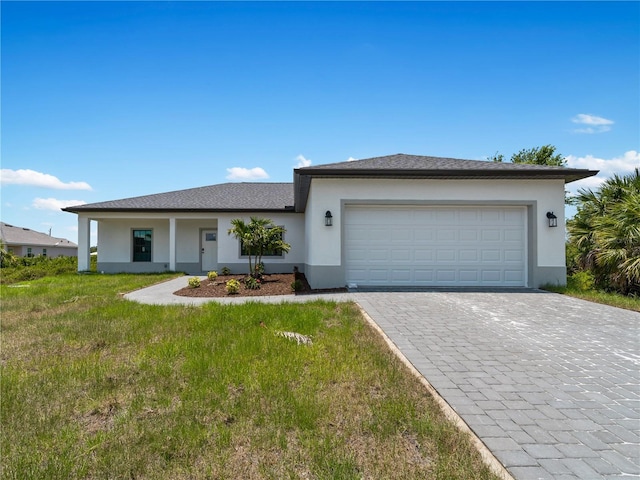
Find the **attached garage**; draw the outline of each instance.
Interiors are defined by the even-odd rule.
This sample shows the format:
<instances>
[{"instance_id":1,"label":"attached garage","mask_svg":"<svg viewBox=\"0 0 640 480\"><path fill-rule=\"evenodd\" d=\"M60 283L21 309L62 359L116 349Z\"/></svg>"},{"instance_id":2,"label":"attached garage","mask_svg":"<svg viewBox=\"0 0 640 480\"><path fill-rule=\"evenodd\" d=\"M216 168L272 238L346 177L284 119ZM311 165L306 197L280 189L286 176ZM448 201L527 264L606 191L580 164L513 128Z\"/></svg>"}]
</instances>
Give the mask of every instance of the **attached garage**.
<instances>
[{"instance_id":1,"label":"attached garage","mask_svg":"<svg viewBox=\"0 0 640 480\"><path fill-rule=\"evenodd\" d=\"M345 274L348 285L369 286L481 286L521 287L527 286L527 263L526 206L466 206L386 205L346 205L344 213L344 247Z\"/></svg>"}]
</instances>

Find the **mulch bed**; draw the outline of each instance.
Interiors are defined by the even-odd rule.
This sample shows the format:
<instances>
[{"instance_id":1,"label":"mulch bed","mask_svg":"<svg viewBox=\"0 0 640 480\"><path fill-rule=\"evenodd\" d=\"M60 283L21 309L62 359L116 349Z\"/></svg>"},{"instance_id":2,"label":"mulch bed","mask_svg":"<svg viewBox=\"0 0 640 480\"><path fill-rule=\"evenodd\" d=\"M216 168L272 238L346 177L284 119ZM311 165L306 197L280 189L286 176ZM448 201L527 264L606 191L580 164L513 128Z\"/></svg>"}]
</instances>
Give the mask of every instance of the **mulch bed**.
<instances>
[{"instance_id":1,"label":"mulch bed","mask_svg":"<svg viewBox=\"0 0 640 480\"><path fill-rule=\"evenodd\" d=\"M346 292L347 288L324 290L315 290L311 289L303 273L290 273L288 274L269 274L263 276L260 288L255 290L245 288L244 281L247 275L219 275L213 282L207 279L201 280L201 286L196 288L192 288L187 285L187 280L185 277L185 287L173 293L176 295L188 297L238 297L261 296L284 295L296 295L327 292ZM226 290L226 282L231 279L235 279L239 281L241 285L239 292L236 294L228 294ZM300 280L302 287L299 291L293 293L292 284L296 279Z\"/></svg>"}]
</instances>

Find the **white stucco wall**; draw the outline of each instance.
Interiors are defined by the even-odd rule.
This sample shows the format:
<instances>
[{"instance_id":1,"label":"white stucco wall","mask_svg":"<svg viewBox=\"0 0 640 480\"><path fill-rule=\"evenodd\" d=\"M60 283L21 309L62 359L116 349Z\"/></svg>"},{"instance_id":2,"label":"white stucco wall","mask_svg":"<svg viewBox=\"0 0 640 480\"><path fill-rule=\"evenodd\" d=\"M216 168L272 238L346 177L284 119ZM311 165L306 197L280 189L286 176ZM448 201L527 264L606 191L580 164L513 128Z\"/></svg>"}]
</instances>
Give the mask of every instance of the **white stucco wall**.
<instances>
[{"instance_id":1,"label":"white stucco wall","mask_svg":"<svg viewBox=\"0 0 640 480\"><path fill-rule=\"evenodd\" d=\"M306 249L306 260L308 265L323 266L340 266L342 259L342 213L345 204L352 203L392 202L401 203L446 204L456 205L462 203L475 204L532 205L535 218L536 233L534 238L537 245L537 265L543 267L565 267L564 182L560 180L421 180L399 179L332 179L314 178L310 190L305 218L307 238ZM552 211L558 216L558 228L549 228L546 216L546 211ZM333 214L333 227L324 227L324 216L327 209Z\"/></svg>"},{"instance_id":2,"label":"white stucco wall","mask_svg":"<svg viewBox=\"0 0 640 480\"><path fill-rule=\"evenodd\" d=\"M169 225L168 220L155 218L135 219L104 219L99 222L98 235L98 254L100 262L130 262L132 258L132 231L140 229L152 229L152 262L169 262Z\"/></svg>"},{"instance_id":3,"label":"white stucco wall","mask_svg":"<svg viewBox=\"0 0 640 480\"><path fill-rule=\"evenodd\" d=\"M296 264L303 265L305 257L305 226L303 214L287 213L274 213L268 212L253 214L259 218L269 218L274 224L285 227L284 241L291 245L291 250L282 257L269 257L264 259L265 263L276 265L281 264ZM218 236L218 265L243 263L247 261L245 257L240 257L240 249L238 240L227 232L232 227L231 220L241 218L248 223L251 215L243 215L236 213L225 213L218 216L219 231Z\"/></svg>"},{"instance_id":4,"label":"white stucco wall","mask_svg":"<svg viewBox=\"0 0 640 480\"><path fill-rule=\"evenodd\" d=\"M242 218L248 222L250 215L244 216L238 213L177 213L173 214L151 213L146 214L101 212L90 215L82 215L98 222L98 262L111 264L132 263L132 229L153 229L152 252L152 263L169 264L170 242L170 218L176 218L176 264L200 264L201 232L206 229L218 229L218 263L220 267L227 265L243 264L247 261L245 257L241 257L238 241L227 233L231 225L231 219ZM305 257L304 242L304 215L292 213L267 213L255 213L254 216L271 219L275 224L285 226L285 241L291 245L291 251L280 258L270 257L264 259L265 263L287 266L293 264L303 266Z\"/></svg>"},{"instance_id":5,"label":"white stucco wall","mask_svg":"<svg viewBox=\"0 0 640 480\"><path fill-rule=\"evenodd\" d=\"M176 261L179 263L196 263L200 262L201 235L201 231L205 229L209 230L213 230L217 229L218 225L217 219L213 218L193 219L183 219L177 218L176 229Z\"/></svg>"}]
</instances>

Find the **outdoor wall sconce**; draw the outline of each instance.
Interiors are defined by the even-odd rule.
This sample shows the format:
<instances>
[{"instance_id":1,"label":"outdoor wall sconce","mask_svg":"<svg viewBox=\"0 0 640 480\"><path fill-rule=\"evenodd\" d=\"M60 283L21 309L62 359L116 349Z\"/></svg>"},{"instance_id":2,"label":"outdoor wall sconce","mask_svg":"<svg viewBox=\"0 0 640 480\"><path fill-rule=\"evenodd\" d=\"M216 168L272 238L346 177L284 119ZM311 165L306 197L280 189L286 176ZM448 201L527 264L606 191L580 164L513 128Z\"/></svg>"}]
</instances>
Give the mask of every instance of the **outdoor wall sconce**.
<instances>
[{"instance_id":1,"label":"outdoor wall sconce","mask_svg":"<svg viewBox=\"0 0 640 480\"><path fill-rule=\"evenodd\" d=\"M546 216L548 220L548 223L549 227L557 227L557 216L552 212L547 212Z\"/></svg>"},{"instance_id":2,"label":"outdoor wall sconce","mask_svg":"<svg viewBox=\"0 0 640 480\"><path fill-rule=\"evenodd\" d=\"M328 210L327 209L324 219L325 217L325 226L332 226L332 215L330 211Z\"/></svg>"}]
</instances>

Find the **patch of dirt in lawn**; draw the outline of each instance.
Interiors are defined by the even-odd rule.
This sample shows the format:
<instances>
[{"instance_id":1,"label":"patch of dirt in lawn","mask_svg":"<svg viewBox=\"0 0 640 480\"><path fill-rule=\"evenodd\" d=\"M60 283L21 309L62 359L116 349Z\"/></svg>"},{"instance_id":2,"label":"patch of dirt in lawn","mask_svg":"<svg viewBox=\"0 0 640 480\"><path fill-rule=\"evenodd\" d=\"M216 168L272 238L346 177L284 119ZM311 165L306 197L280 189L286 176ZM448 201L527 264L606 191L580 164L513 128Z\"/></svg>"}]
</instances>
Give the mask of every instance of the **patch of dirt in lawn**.
<instances>
[{"instance_id":1,"label":"patch of dirt in lawn","mask_svg":"<svg viewBox=\"0 0 640 480\"><path fill-rule=\"evenodd\" d=\"M285 295L301 295L313 293L346 292L347 288L342 288L322 290L315 290L310 287L303 273L290 273L288 274L265 274L262 279L260 288L255 290L246 288L244 283L247 275L219 275L215 280L211 281L207 279L202 280L200 287L192 288L187 285L188 280L185 277L185 287L173 293L176 295L188 297L237 297L260 296ZM234 294L227 293L226 288L226 282L234 278L239 281L241 285L238 293ZM297 292L293 292L292 287L292 283L296 280L300 281L301 287Z\"/></svg>"}]
</instances>

